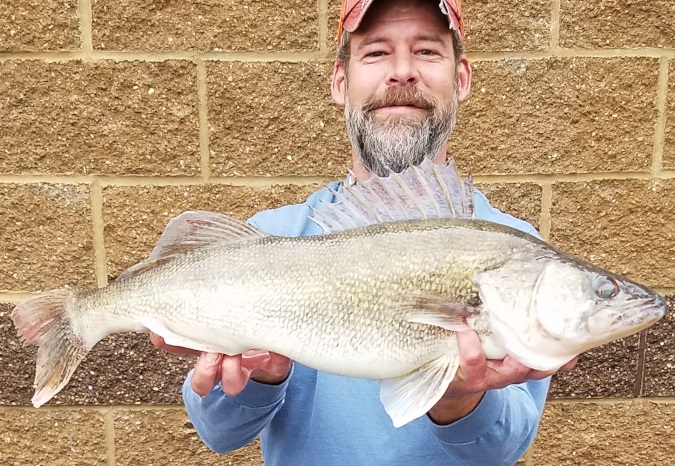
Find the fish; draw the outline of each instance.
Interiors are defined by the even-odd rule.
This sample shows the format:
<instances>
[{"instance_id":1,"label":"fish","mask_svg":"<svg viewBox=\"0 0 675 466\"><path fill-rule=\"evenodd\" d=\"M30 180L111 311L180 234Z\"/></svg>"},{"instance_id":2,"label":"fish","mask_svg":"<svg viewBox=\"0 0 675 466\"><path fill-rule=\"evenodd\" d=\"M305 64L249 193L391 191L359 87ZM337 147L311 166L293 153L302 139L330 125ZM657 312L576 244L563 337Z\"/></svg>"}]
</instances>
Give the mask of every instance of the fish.
<instances>
[{"instance_id":1,"label":"fish","mask_svg":"<svg viewBox=\"0 0 675 466\"><path fill-rule=\"evenodd\" d=\"M154 331L170 345L232 355L255 349L274 351L315 370L380 382L380 400L395 427L400 427L426 414L441 399L460 366L456 332L476 330L487 358L500 359L508 355L534 370L556 370L586 350L640 331L658 321L666 312L665 298L644 286L569 255L541 239L517 229L475 218L473 178L462 180L452 159L443 164L425 163L359 183L346 182L332 192L337 200L315 207L309 217L323 229L323 234L296 238L269 235L244 222L215 212L187 211L170 220L148 258L124 271L116 280L98 289L67 287L41 293L16 306L11 315L22 343L38 347L32 404L38 408L60 391L93 346L111 333Z\"/></svg>"}]
</instances>

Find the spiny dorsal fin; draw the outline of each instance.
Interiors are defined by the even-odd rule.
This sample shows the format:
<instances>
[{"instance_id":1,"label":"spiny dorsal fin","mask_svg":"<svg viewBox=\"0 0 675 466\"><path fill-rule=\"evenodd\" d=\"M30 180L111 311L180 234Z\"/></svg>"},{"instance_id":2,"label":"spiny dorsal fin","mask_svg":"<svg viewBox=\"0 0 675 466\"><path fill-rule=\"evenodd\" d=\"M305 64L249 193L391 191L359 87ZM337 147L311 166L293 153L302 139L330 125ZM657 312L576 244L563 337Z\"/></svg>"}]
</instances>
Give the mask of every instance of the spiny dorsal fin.
<instances>
[{"instance_id":1,"label":"spiny dorsal fin","mask_svg":"<svg viewBox=\"0 0 675 466\"><path fill-rule=\"evenodd\" d=\"M170 220L152 252L147 259L131 267L118 276L116 280L121 280L155 267L171 260L177 256L200 250L213 248L232 243L265 237L269 236L244 222L222 214L205 211L187 211Z\"/></svg>"},{"instance_id":2,"label":"spiny dorsal fin","mask_svg":"<svg viewBox=\"0 0 675 466\"><path fill-rule=\"evenodd\" d=\"M460 180L453 158L444 164L436 164L426 158L419 166L411 166L400 173L391 173L386 177L372 176L370 180L350 186L344 183L338 191L332 191L337 199L337 203L323 203L323 209L315 209L310 218L323 228L325 233L341 231L367 225L405 220L436 218L472 218L474 214L473 186L471 176L464 181Z\"/></svg>"}]
</instances>

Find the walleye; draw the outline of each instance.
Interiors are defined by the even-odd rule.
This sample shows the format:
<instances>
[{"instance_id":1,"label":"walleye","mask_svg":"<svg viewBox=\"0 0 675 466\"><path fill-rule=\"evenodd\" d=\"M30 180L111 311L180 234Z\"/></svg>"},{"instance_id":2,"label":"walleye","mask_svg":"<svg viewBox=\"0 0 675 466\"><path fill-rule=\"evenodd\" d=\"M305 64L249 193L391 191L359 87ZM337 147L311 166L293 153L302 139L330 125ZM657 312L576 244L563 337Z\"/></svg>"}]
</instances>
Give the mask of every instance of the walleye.
<instances>
[{"instance_id":1,"label":"walleye","mask_svg":"<svg viewBox=\"0 0 675 466\"><path fill-rule=\"evenodd\" d=\"M438 166L426 160L421 166L354 185L344 184L336 194L338 201L315 210L311 218L325 229L323 235L295 238L269 236L247 224L213 212L186 212L171 220L148 259L126 270L116 281L98 290L61 289L41 294L17 306L11 315L24 343L38 345L33 405L40 407L63 388L89 350L104 337L114 332L150 330L162 336L168 344L233 355L252 349L271 350L317 370L381 381L381 401L396 428L424 415L442 396L460 366L455 332L470 329L479 333L487 357L501 358L508 354L529 367L541 370L555 370L585 350L642 330L664 316L666 300L643 286L569 256L533 236L514 229L474 218L472 182L460 180L453 162Z\"/></svg>"}]
</instances>

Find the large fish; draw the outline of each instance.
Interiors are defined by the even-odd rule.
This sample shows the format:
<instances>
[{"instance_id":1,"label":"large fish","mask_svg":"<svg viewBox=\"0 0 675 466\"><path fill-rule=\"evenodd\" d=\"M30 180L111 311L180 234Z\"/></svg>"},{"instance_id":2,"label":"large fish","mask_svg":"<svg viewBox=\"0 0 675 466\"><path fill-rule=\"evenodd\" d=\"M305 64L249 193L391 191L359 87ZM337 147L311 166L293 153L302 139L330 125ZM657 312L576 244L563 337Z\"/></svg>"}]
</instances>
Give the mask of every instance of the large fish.
<instances>
[{"instance_id":1,"label":"large fish","mask_svg":"<svg viewBox=\"0 0 675 466\"><path fill-rule=\"evenodd\" d=\"M149 258L122 274L116 281L101 289L61 289L40 294L16 307L11 316L25 344L38 344L33 405L41 406L63 388L85 355L96 343L113 332L150 330L162 336L168 344L233 355L252 349L272 350L317 370L381 381L381 401L397 428L423 415L440 399L457 371L459 361L455 331L475 329L489 358L501 358L509 354L532 369L553 370L585 350L642 330L663 316L667 305L661 296L638 284L564 254L543 241L515 229L473 218L473 189L470 178L461 182L453 164L437 165L427 162L402 173L340 188L337 201L313 212L313 219L326 230L324 235L298 238L273 237L230 217L208 212L186 212L171 220Z\"/></svg>"}]
</instances>

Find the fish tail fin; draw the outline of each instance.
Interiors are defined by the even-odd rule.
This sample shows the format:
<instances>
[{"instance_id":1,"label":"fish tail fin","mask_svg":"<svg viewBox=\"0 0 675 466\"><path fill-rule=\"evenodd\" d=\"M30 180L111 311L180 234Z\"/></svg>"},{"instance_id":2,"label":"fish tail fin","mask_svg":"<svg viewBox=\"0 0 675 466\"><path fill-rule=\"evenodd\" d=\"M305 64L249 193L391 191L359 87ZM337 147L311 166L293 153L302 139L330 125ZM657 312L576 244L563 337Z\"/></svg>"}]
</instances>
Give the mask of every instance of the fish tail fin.
<instances>
[{"instance_id":1,"label":"fish tail fin","mask_svg":"<svg viewBox=\"0 0 675 466\"><path fill-rule=\"evenodd\" d=\"M19 337L25 345L37 345L38 349L34 387L36 391L31 401L35 407L39 407L48 401L66 385L77 367L87 354L91 348L86 345L82 339L73 332L72 325L65 311L76 296L76 292L71 289L59 289L39 295L15 307L11 315Z\"/></svg>"}]
</instances>

